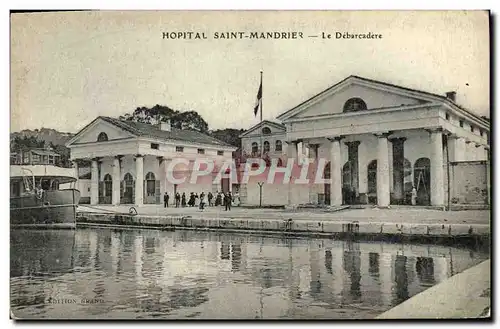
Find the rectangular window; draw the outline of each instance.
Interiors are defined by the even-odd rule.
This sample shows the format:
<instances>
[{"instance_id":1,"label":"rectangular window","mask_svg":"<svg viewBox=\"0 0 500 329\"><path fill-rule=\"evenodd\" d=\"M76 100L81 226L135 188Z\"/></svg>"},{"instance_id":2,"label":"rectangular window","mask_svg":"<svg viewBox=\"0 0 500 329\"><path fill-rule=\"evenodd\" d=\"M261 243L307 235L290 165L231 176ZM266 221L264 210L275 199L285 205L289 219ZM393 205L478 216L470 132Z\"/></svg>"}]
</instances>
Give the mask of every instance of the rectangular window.
<instances>
[{"instance_id":1,"label":"rectangular window","mask_svg":"<svg viewBox=\"0 0 500 329\"><path fill-rule=\"evenodd\" d=\"M471 132L474 132L474 128L471 124L470 128Z\"/></svg>"},{"instance_id":2,"label":"rectangular window","mask_svg":"<svg viewBox=\"0 0 500 329\"><path fill-rule=\"evenodd\" d=\"M33 163L39 163L40 161L40 155L36 154L33 154L32 157Z\"/></svg>"},{"instance_id":3,"label":"rectangular window","mask_svg":"<svg viewBox=\"0 0 500 329\"><path fill-rule=\"evenodd\" d=\"M447 112L445 115L447 121L448 120L449 121L450 120L450 116Z\"/></svg>"},{"instance_id":4,"label":"rectangular window","mask_svg":"<svg viewBox=\"0 0 500 329\"><path fill-rule=\"evenodd\" d=\"M198 154L205 154L205 150L203 149L198 149L197 152L198 150Z\"/></svg>"},{"instance_id":5,"label":"rectangular window","mask_svg":"<svg viewBox=\"0 0 500 329\"><path fill-rule=\"evenodd\" d=\"M159 144L155 143L151 143L151 149L153 149L158 150L159 148Z\"/></svg>"},{"instance_id":6,"label":"rectangular window","mask_svg":"<svg viewBox=\"0 0 500 329\"><path fill-rule=\"evenodd\" d=\"M462 120L459 121L460 127L462 127L463 129L464 125L464 121Z\"/></svg>"},{"instance_id":7,"label":"rectangular window","mask_svg":"<svg viewBox=\"0 0 500 329\"><path fill-rule=\"evenodd\" d=\"M49 156L49 160L48 163L50 164L54 164L55 163L54 158L53 156Z\"/></svg>"},{"instance_id":8,"label":"rectangular window","mask_svg":"<svg viewBox=\"0 0 500 329\"><path fill-rule=\"evenodd\" d=\"M180 146L176 146L176 152L183 152L184 151L184 147Z\"/></svg>"},{"instance_id":9,"label":"rectangular window","mask_svg":"<svg viewBox=\"0 0 500 329\"><path fill-rule=\"evenodd\" d=\"M217 151L217 155L219 156L223 156L224 155L224 151Z\"/></svg>"}]
</instances>

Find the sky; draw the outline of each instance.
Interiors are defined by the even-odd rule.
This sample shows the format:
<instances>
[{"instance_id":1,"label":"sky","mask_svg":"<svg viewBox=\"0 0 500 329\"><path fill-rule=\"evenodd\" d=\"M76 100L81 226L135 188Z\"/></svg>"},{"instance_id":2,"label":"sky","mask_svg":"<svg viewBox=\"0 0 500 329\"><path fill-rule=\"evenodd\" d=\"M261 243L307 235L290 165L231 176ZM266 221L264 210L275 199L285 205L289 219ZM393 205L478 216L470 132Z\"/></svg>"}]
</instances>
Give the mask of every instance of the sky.
<instances>
[{"instance_id":1,"label":"sky","mask_svg":"<svg viewBox=\"0 0 500 329\"><path fill-rule=\"evenodd\" d=\"M100 115L117 117L141 106L165 105L180 111L195 110L207 121L211 129L248 128L259 122L252 112L263 70L263 118L272 120L280 114L350 75L355 75L443 95L448 91L457 91L457 103L480 115L489 115L490 86L488 13L483 11L394 11L388 12L288 11L178 12L103 11L93 12L18 14L11 15L11 131L46 127L66 132L76 132ZM214 40L214 32L302 32L305 38L293 40ZM382 35L382 39L372 40L321 39L322 32L376 33ZM206 33L207 40L163 39L163 32L180 32L184 31Z\"/></svg>"}]
</instances>

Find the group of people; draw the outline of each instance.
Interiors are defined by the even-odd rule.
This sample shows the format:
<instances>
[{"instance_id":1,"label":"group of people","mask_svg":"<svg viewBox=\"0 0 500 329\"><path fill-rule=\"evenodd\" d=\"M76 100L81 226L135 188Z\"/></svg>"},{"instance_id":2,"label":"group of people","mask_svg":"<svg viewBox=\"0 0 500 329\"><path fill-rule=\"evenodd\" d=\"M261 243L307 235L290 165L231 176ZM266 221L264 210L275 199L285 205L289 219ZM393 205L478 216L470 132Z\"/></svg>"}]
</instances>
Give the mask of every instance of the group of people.
<instances>
[{"instance_id":1,"label":"group of people","mask_svg":"<svg viewBox=\"0 0 500 329\"><path fill-rule=\"evenodd\" d=\"M200 194L191 192L188 200L186 193L182 193L182 195L178 192L174 195L176 208L183 207L199 207L199 209L203 210L207 204L211 207L214 206L224 206L226 211L231 210L231 206L233 202L237 201L230 192L225 193L217 191L214 195L211 191L206 194L203 192ZM164 198L164 208L169 207L169 202L170 198L169 194L165 191Z\"/></svg>"}]
</instances>

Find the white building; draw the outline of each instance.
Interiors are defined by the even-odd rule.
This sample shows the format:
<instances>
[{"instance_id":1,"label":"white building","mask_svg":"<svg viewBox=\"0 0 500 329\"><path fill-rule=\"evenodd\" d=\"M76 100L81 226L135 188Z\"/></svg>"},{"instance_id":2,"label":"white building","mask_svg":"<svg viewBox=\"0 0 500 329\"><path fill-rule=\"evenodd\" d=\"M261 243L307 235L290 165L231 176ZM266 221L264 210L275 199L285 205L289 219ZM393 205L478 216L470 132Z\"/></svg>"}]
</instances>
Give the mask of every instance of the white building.
<instances>
[{"instance_id":1,"label":"white building","mask_svg":"<svg viewBox=\"0 0 500 329\"><path fill-rule=\"evenodd\" d=\"M261 152L262 148L272 157L298 160L302 157L315 159L324 158L328 161L323 178L330 178L327 184L299 185L295 184L263 186L263 204L287 205L308 204L377 204L383 208L392 204L410 204L413 185L417 191L417 205L446 206L449 190L451 195L456 192L448 184L449 166L464 161L475 161L484 168L489 168L489 143L490 126L489 121L459 106L455 100L456 92L449 92L443 96L355 76L349 77L278 116L279 123L263 121L241 136L243 151L248 154ZM260 190L256 183L240 186L243 204L258 204ZM490 180L479 176L484 182ZM483 168L481 172L490 171Z\"/></svg>"},{"instance_id":2,"label":"white building","mask_svg":"<svg viewBox=\"0 0 500 329\"><path fill-rule=\"evenodd\" d=\"M202 158L219 165L232 159L232 153L236 148L210 136L194 131L171 128L170 123L163 123L158 126L101 116L94 120L80 131L65 145L71 149L71 159L75 164L78 173L78 165L87 162L91 162L90 197L90 204L131 204L138 205L163 203L162 195L166 192L171 196L170 203L174 202L172 196L176 193L185 193L188 199L190 192L199 193L204 192L229 191L231 187L230 174L223 174L220 180L214 181L218 173L215 167L210 176L194 184L189 181L195 160ZM185 183L174 184L168 179L167 170L171 170L170 174L177 178L186 177ZM171 161L177 158L187 159L190 164L171 166ZM84 188L86 184L79 184Z\"/></svg>"}]
</instances>

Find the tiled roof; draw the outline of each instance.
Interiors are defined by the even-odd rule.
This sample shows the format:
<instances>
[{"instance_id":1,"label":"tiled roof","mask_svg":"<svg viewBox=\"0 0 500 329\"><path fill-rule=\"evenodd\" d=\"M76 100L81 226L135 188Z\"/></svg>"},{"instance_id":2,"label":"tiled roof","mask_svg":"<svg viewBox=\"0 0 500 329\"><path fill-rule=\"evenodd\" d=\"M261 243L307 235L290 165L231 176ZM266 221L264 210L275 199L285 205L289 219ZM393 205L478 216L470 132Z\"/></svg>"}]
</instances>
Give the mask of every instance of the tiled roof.
<instances>
[{"instance_id":1,"label":"tiled roof","mask_svg":"<svg viewBox=\"0 0 500 329\"><path fill-rule=\"evenodd\" d=\"M32 150L31 151L31 152L36 154L39 155L44 155L61 156L57 153L52 151L44 150L38 150L34 149Z\"/></svg>"},{"instance_id":2,"label":"tiled roof","mask_svg":"<svg viewBox=\"0 0 500 329\"><path fill-rule=\"evenodd\" d=\"M149 124L127 121L109 117L101 116L100 118L137 136L146 137L162 140L170 140L181 141L190 143L214 145L214 146L233 147L233 146L200 132L189 130L184 130L173 128L169 131L160 130L157 126Z\"/></svg>"}]
</instances>

